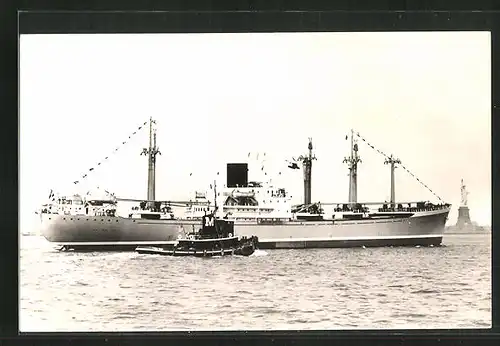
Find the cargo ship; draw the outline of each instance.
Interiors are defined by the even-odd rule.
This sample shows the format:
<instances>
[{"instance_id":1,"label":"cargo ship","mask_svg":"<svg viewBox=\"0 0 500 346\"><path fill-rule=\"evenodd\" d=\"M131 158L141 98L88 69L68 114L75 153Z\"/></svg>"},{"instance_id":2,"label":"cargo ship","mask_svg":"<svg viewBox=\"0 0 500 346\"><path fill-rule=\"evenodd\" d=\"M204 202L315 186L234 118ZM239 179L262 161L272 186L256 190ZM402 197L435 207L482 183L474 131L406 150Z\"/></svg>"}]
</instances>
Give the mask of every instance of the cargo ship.
<instances>
[{"instance_id":1,"label":"cargo ship","mask_svg":"<svg viewBox=\"0 0 500 346\"><path fill-rule=\"evenodd\" d=\"M107 191L107 198L94 198L80 195L60 196L52 192L40 213L41 223L41 233L47 240L56 244L63 250L134 251L136 247L170 245L187 233L192 232L206 213L213 212L219 216L234 222L235 236L257 236L260 249L357 247L384 246L437 246L441 244L450 206L438 197L441 203L435 204L428 202L396 202L394 172L397 164L406 169L395 157L383 154L391 172L391 201L379 202L359 202L357 198L358 165L360 161L358 139L366 140L357 133L350 131L350 155L343 160L349 167L349 200L342 203L320 203L311 201L311 172L314 159L312 141L309 137L308 152L289 162L289 169L303 169L304 199L302 204L294 206L286 188L274 185L269 181L248 181L248 163L228 163L226 182L218 193L216 180L211 188L214 192L212 202L204 193L197 193L191 201L160 201L155 199L155 166L157 153L155 120L149 119L149 147L144 149L142 153L148 156L148 177L147 200L119 198ZM122 202L138 202L127 215L117 215L117 205ZM182 215L174 215L173 206L183 210ZM329 207L333 210L330 214L324 211ZM214 205L220 205L216 211Z\"/></svg>"}]
</instances>

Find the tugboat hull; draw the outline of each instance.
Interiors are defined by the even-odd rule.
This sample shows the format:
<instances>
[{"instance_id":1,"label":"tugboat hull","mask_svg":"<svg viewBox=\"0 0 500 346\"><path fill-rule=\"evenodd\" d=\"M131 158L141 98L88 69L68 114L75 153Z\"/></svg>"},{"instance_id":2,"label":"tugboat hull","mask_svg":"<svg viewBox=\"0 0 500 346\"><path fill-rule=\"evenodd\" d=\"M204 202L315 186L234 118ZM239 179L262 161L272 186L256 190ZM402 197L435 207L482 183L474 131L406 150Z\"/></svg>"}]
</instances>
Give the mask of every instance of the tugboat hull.
<instances>
[{"instance_id":1,"label":"tugboat hull","mask_svg":"<svg viewBox=\"0 0 500 346\"><path fill-rule=\"evenodd\" d=\"M258 239L254 237L247 238L243 236L241 239L234 235L234 222L215 218L213 214L203 217L200 230L191 234L185 239L180 239L175 245L170 248L144 247L139 247L135 250L141 254L153 254L183 257L187 256L200 257L208 257L232 255L238 255L249 256L254 252Z\"/></svg>"},{"instance_id":2,"label":"tugboat hull","mask_svg":"<svg viewBox=\"0 0 500 346\"><path fill-rule=\"evenodd\" d=\"M253 247L249 247L234 249L208 250L203 251L199 251L190 250L192 251L167 249L151 247L139 247L134 250L140 254L148 254L179 257L204 257L227 256L234 255L249 256L254 253L255 249Z\"/></svg>"}]
</instances>

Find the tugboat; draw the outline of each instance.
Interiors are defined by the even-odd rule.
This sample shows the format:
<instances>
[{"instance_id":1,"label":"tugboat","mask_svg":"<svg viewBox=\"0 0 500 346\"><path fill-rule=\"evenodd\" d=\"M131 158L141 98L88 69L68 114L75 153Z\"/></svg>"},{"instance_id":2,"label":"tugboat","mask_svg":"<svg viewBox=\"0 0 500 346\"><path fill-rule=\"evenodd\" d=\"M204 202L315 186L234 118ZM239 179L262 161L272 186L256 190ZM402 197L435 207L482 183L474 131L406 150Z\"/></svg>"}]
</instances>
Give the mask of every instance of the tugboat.
<instances>
[{"instance_id":1,"label":"tugboat","mask_svg":"<svg viewBox=\"0 0 500 346\"><path fill-rule=\"evenodd\" d=\"M254 253L258 243L257 237L253 236L249 238L245 237L240 238L234 235L234 221L230 221L217 218L214 213L203 215L202 222L202 227L196 232L192 232L186 235L185 239L179 239L176 244L169 248L147 247L137 247L136 252L143 254L153 254L171 256L183 256L206 257L233 255L249 256Z\"/></svg>"}]
</instances>

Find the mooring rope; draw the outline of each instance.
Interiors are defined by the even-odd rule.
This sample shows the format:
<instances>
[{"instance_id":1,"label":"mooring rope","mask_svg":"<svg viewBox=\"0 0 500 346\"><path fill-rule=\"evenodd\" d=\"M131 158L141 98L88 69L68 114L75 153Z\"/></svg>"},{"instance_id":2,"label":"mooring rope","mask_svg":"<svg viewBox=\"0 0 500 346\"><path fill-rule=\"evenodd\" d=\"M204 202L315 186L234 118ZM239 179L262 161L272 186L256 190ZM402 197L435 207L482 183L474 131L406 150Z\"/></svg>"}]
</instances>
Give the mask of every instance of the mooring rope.
<instances>
[{"instance_id":1,"label":"mooring rope","mask_svg":"<svg viewBox=\"0 0 500 346\"><path fill-rule=\"evenodd\" d=\"M402 168L421 184L423 186L442 202L444 203L444 200L439 196L430 188L413 173L406 167L403 164L398 165ZM358 137L370 147L386 158L391 159L392 157L388 155L384 152L380 150L373 145L369 142L357 132L356 135Z\"/></svg>"}]
</instances>

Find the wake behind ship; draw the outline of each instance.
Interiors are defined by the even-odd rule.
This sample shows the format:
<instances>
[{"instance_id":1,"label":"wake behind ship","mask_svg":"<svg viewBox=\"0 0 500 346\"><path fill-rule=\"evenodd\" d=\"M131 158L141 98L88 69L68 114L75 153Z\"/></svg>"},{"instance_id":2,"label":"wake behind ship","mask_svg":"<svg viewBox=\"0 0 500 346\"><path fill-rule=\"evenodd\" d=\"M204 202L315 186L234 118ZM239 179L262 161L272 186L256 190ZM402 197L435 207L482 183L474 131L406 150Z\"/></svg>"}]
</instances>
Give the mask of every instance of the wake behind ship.
<instances>
[{"instance_id":1,"label":"wake behind ship","mask_svg":"<svg viewBox=\"0 0 500 346\"><path fill-rule=\"evenodd\" d=\"M227 180L222 192L216 193L216 180L213 185L213 203L203 193L197 193L193 201L155 201L155 171L156 157L159 153L156 143L155 121L149 120L149 147L142 151L148 158L148 180L147 199L143 201L116 197L108 192L106 198L94 198L80 195L58 196L51 192L48 203L43 206L41 212L41 234L49 241L59 245L63 249L90 250L133 251L138 246L155 246L172 244L194 230L203 216L211 212L222 213L223 218L234 222L235 236L257 236L261 249L284 248L301 248L369 246L409 246L413 245L436 246L441 244L445 225L450 209L450 203L433 204L429 202L395 202L394 171L397 164L406 169L399 160L382 153L391 169L391 200L387 202L362 203L357 201L357 166L360 161L357 138L365 139L351 131L351 155L343 160L349 166L349 201L344 203L315 203L311 201L311 171L314 158L312 142L309 138L308 153L289 163L289 169L300 169L299 165L303 165L304 179L304 204L292 205L291 197L285 188L275 186L268 182L248 181L248 163L227 164ZM117 215L117 205L122 202L137 202L128 215L122 216ZM184 209L183 216L175 216L172 207ZM324 212L327 207L332 209L331 213ZM215 211L214 205L221 206Z\"/></svg>"}]
</instances>

